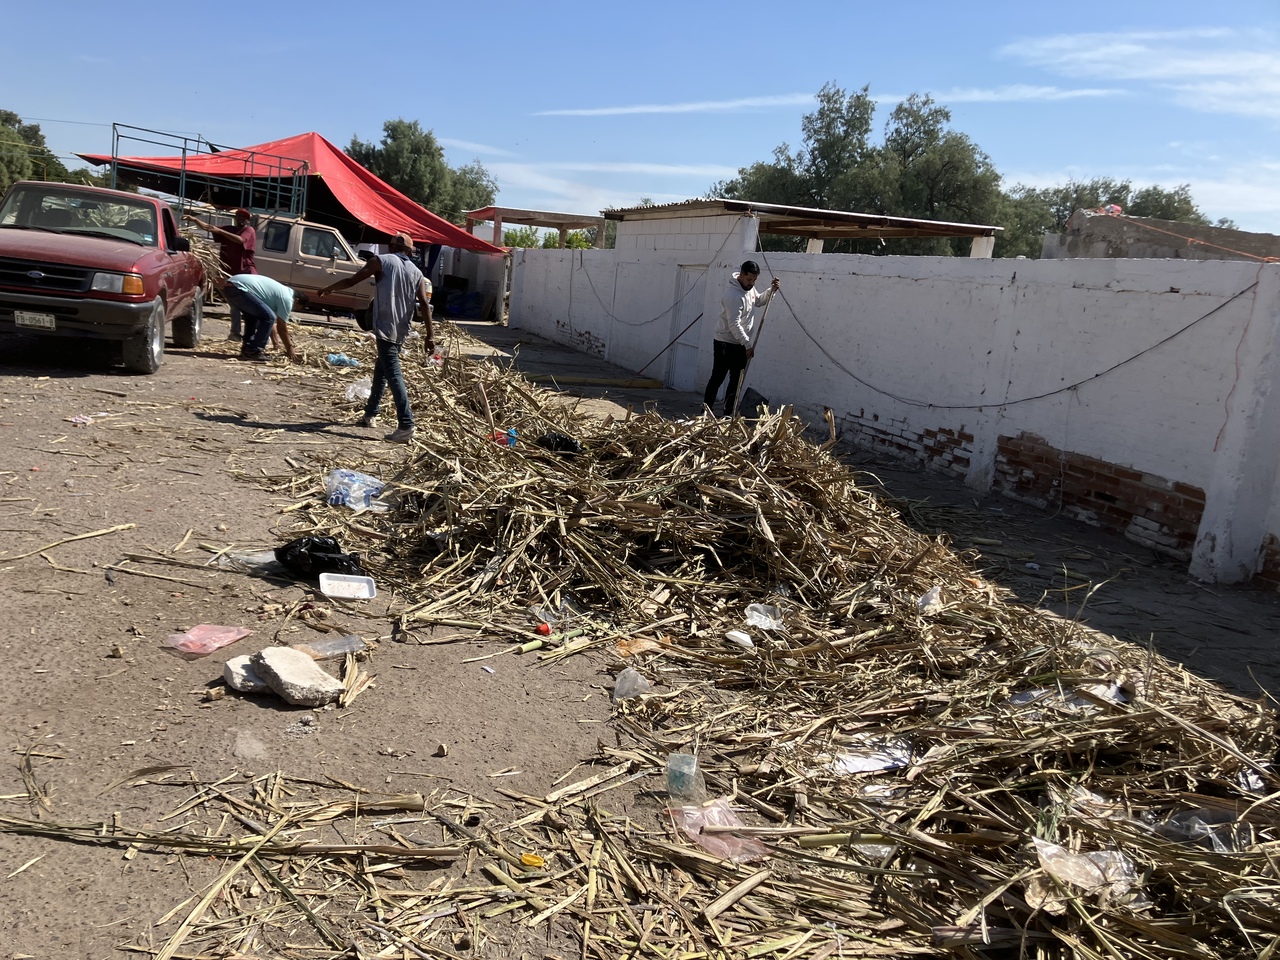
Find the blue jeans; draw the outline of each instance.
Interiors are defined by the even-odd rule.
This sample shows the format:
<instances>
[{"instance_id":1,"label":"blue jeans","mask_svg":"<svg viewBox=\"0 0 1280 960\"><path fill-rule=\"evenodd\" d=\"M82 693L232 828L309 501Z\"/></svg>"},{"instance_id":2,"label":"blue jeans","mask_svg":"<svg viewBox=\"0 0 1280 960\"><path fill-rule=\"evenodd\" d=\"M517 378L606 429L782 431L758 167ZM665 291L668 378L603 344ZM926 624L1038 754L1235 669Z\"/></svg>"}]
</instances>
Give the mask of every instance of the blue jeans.
<instances>
[{"instance_id":1,"label":"blue jeans","mask_svg":"<svg viewBox=\"0 0 1280 960\"><path fill-rule=\"evenodd\" d=\"M414 427L414 419L400 361L400 355L402 344L380 338L376 338L376 345L378 354L373 373L370 396L365 410L366 416L372 417L377 415L385 387L389 386L396 409L399 429L409 429Z\"/></svg>"},{"instance_id":2,"label":"blue jeans","mask_svg":"<svg viewBox=\"0 0 1280 960\"><path fill-rule=\"evenodd\" d=\"M244 329L244 350L249 351L260 351L265 349L276 321L275 313L257 296L230 283L223 288L223 295L233 310L238 309L243 317Z\"/></svg>"},{"instance_id":3,"label":"blue jeans","mask_svg":"<svg viewBox=\"0 0 1280 960\"><path fill-rule=\"evenodd\" d=\"M229 304L230 312L230 324L231 322L230 337L243 339L243 331L241 313L241 309L233 304Z\"/></svg>"}]
</instances>

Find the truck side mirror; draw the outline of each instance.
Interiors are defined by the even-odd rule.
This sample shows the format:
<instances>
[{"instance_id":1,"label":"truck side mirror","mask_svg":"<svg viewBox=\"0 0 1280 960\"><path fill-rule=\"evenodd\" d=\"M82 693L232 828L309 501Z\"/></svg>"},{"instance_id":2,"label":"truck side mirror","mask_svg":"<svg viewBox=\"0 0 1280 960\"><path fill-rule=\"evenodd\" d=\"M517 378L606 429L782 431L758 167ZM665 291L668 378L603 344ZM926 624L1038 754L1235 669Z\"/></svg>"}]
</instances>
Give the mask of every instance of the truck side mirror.
<instances>
[{"instance_id":1,"label":"truck side mirror","mask_svg":"<svg viewBox=\"0 0 1280 960\"><path fill-rule=\"evenodd\" d=\"M173 247L176 252L181 252L186 253L190 252L191 247L189 238L180 236L173 239Z\"/></svg>"}]
</instances>

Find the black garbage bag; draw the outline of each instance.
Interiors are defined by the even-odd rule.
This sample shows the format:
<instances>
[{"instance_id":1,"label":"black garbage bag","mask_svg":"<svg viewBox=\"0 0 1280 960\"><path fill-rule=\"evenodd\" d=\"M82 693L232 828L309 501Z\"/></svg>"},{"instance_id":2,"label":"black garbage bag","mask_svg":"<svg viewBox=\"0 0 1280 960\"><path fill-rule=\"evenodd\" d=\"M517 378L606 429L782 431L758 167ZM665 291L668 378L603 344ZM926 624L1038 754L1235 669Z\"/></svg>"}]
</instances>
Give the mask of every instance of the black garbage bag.
<instances>
[{"instance_id":1,"label":"black garbage bag","mask_svg":"<svg viewBox=\"0 0 1280 960\"><path fill-rule=\"evenodd\" d=\"M582 444L575 439L561 432L555 431L549 431L535 441L540 446L550 451L569 454L571 456L581 453L583 449Z\"/></svg>"},{"instance_id":2,"label":"black garbage bag","mask_svg":"<svg viewBox=\"0 0 1280 960\"><path fill-rule=\"evenodd\" d=\"M305 578L316 579L322 573L332 573L368 576L360 562L359 554L343 552L336 538L324 536L303 536L275 549L275 556L278 562L292 573Z\"/></svg>"}]
</instances>

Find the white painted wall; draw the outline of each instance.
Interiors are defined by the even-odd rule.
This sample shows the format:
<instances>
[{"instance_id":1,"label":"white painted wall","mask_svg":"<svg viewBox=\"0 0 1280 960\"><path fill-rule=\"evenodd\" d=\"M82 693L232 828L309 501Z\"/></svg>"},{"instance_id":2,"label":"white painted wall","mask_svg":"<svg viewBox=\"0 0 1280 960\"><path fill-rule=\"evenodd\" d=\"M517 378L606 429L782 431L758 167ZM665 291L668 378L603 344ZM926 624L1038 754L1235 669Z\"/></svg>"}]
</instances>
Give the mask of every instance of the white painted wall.
<instances>
[{"instance_id":1,"label":"white painted wall","mask_svg":"<svg viewBox=\"0 0 1280 960\"><path fill-rule=\"evenodd\" d=\"M1263 537L1280 533L1280 391L1271 390L1279 365L1280 266L1236 261L1078 259L1045 261L754 253L763 268L761 287L776 274L786 296L772 304L746 381L776 405L788 403L816 424L829 406L839 420L878 417L877 426L917 435L927 429L961 429L975 436L968 483L983 491L991 486L998 437L1034 432L1056 447L1205 489L1207 502L1192 570L1207 579L1237 581L1253 571ZM699 234L626 231L637 245L611 251L517 251L513 276L511 324L563 343L591 343L591 352L628 369L638 369L676 335L671 322L679 266L707 264L702 320L697 327L699 383L710 375L712 338L720 294L743 257L742 229L723 230L720 249L670 249ZM665 358L646 373L666 376Z\"/></svg>"}]
</instances>

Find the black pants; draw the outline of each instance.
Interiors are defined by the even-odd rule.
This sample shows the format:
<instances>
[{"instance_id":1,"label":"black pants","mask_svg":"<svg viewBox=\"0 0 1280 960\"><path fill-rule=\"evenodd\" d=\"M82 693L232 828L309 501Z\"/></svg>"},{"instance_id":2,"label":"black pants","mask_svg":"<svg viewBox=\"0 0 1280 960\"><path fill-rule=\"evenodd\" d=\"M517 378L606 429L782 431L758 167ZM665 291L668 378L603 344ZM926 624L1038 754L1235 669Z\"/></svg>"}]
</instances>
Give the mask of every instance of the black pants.
<instances>
[{"instance_id":1,"label":"black pants","mask_svg":"<svg viewBox=\"0 0 1280 960\"><path fill-rule=\"evenodd\" d=\"M747 362L746 347L740 344L714 340L713 345L713 369L704 394L704 402L708 408L713 408L721 384L728 376L724 407L724 416L732 416L735 412L734 407L737 396L739 381Z\"/></svg>"}]
</instances>

